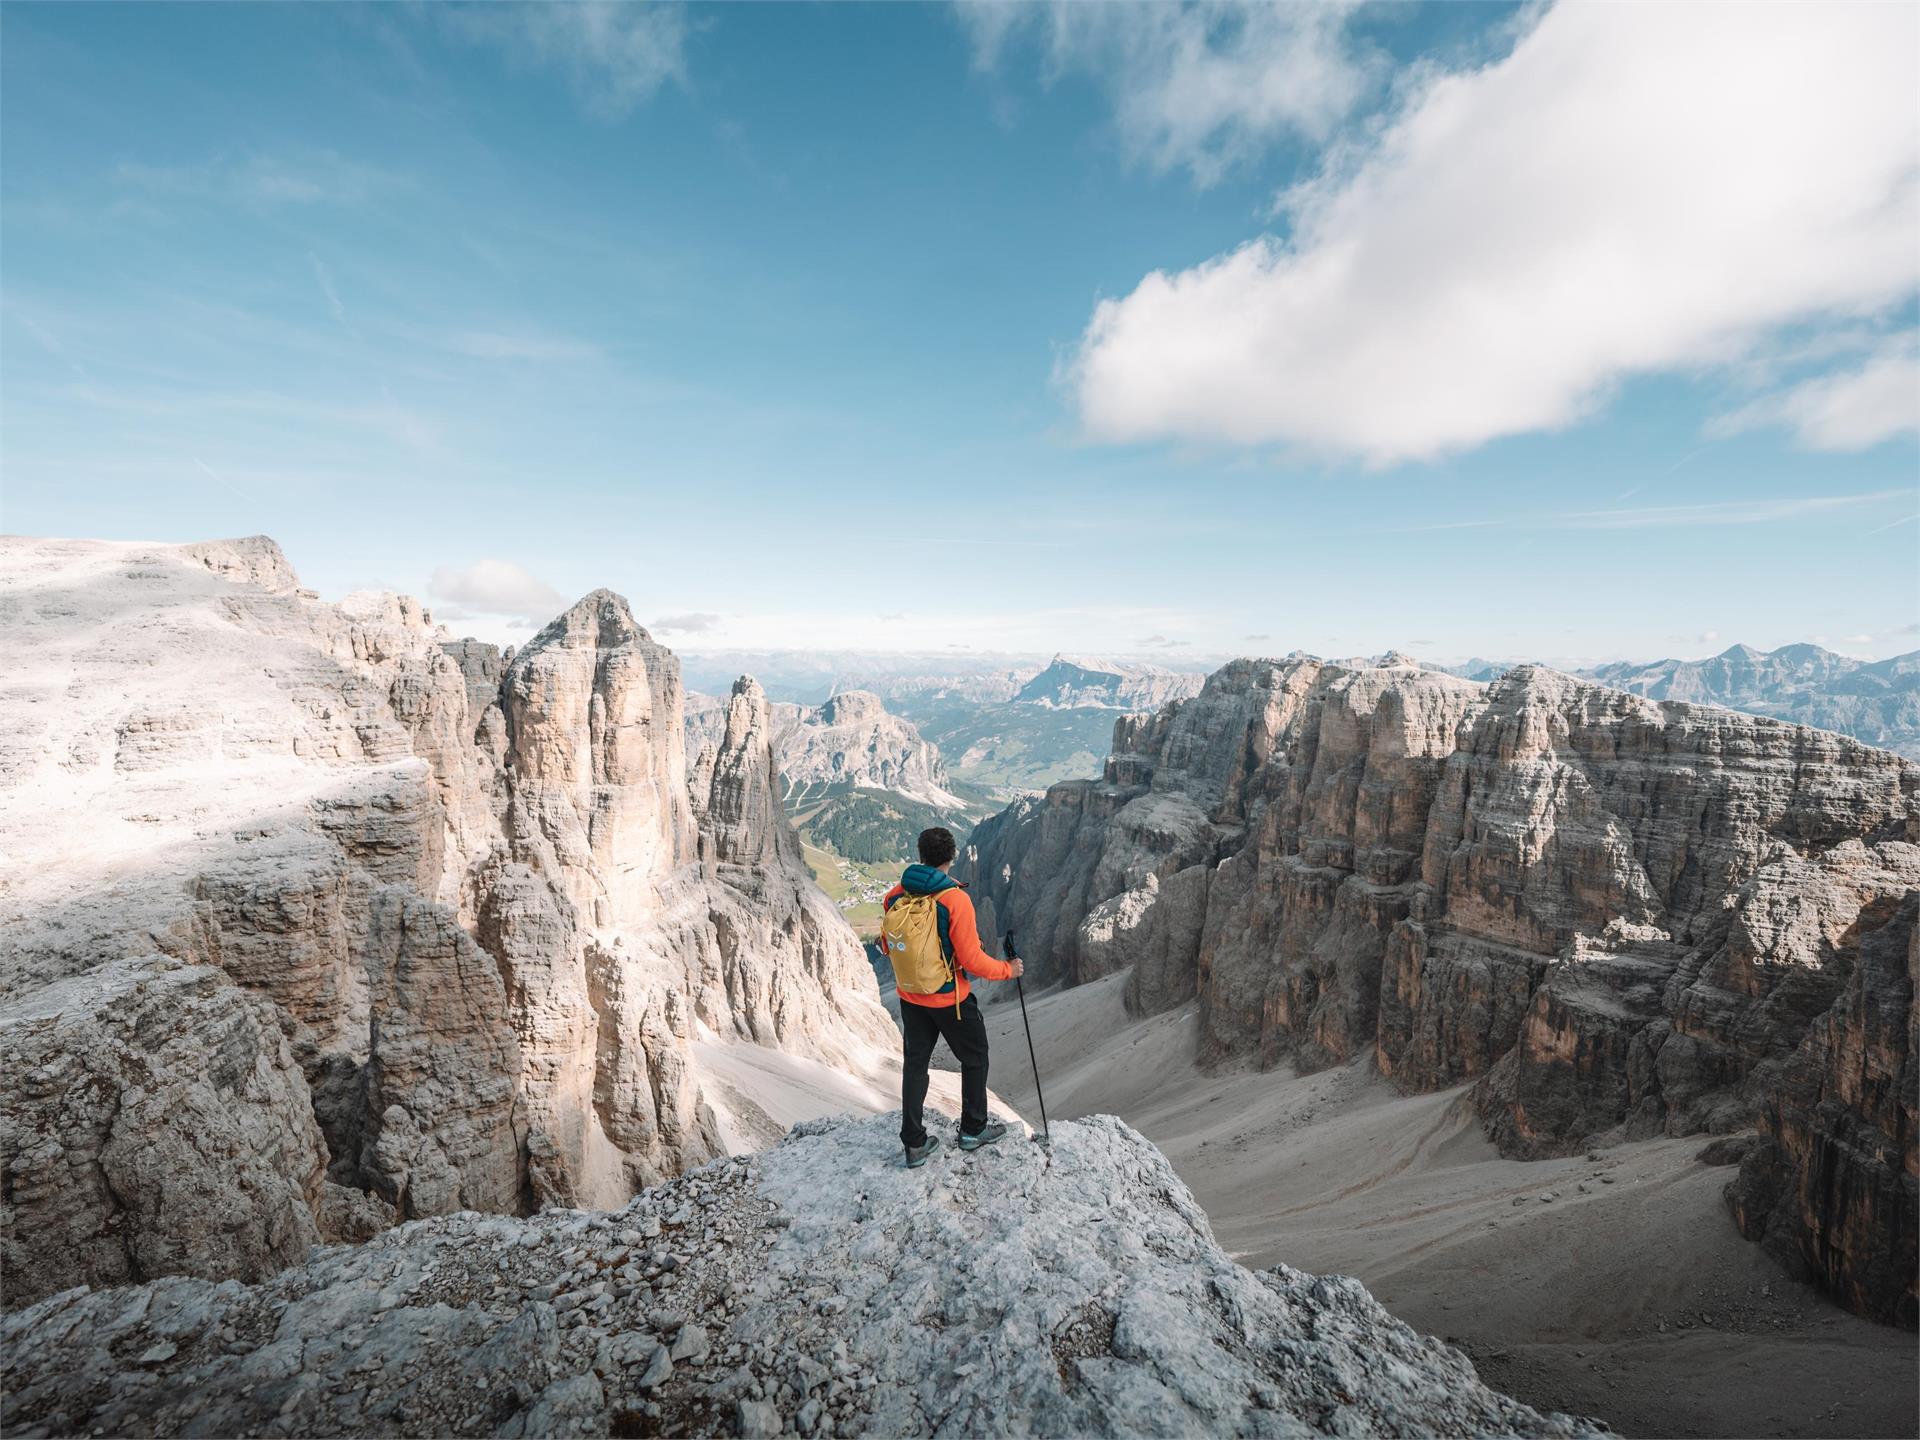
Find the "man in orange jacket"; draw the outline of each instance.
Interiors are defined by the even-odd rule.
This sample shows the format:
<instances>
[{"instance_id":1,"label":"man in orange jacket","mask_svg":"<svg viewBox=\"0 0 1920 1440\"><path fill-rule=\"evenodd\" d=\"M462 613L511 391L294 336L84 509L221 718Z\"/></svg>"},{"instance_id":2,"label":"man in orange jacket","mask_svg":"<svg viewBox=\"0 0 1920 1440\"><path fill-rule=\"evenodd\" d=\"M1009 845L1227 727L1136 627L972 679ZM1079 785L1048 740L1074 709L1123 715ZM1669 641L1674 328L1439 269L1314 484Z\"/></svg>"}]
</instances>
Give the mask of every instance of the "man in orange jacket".
<instances>
[{"instance_id":1,"label":"man in orange jacket","mask_svg":"<svg viewBox=\"0 0 1920 1440\"><path fill-rule=\"evenodd\" d=\"M940 1141L927 1135L922 1120L929 1065L936 1038L943 1039L961 1066L963 1091L959 1147L969 1151L994 1142L1005 1134L1005 1124L989 1120L987 1106L988 1036L967 976L1001 981L1024 974L1021 960L1001 961L986 954L979 942L974 908L966 890L947 873L957 848L949 830L937 826L919 834L917 847L921 863L907 867L902 878L883 898L883 910L889 910L902 895L933 895L938 905L939 938L954 977L935 993L898 992L904 1041L901 1136L909 1169L923 1166Z\"/></svg>"}]
</instances>

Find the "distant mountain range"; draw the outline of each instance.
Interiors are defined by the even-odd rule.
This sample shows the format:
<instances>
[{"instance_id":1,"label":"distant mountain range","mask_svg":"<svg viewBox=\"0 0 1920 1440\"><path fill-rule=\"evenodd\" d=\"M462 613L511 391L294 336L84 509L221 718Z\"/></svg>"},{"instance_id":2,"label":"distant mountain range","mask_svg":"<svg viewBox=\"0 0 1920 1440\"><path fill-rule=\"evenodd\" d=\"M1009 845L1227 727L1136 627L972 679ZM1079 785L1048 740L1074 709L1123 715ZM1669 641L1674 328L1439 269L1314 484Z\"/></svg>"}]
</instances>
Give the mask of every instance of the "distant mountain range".
<instances>
[{"instance_id":1,"label":"distant mountain range","mask_svg":"<svg viewBox=\"0 0 1920 1440\"><path fill-rule=\"evenodd\" d=\"M1013 697L1013 704L1030 704L1055 709L1093 708L1132 711L1157 709L1160 705L1197 694L1205 677L1202 673L1166 670L1156 666L1076 659L1057 654L1045 668L1026 682Z\"/></svg>"},{"instance_id":2,"label":"distant mountain range","mask_svg":"<svg viewBox=\"0 0 1920 1440\"><path fill-rule=\"evenodd\" d=\"M1920 759L1920 650L1873 662L1854 659L1811 644L1795 644L1767 652L1738 644L1713 657L1691 661L1668 659L1645 664L1623 662L1597 667L1585 673L1601 683L1654 699L1713 704L1847 734L1904 755Z\"/></svg>"},{"instance_id":3,"label":"distant mountain range","mask_svg":"<svg viewBox=\"0 0 1920 1440\"><path fill-rule=\"evenodd\" d=\"M1738 643L1717 655L1693 661L1670 658L1649 662L1618 661L1571 672L1611 687L1657 700L1716 705L1729 709L1778 718L1847 735L1912 758L1920 758L1920 650L1877 661L1862 661L1804 642L1766 651ZM1489 683L1520 662L1473 658L1456 664L1428 666L1468 679Z\"/></svg>"},{"instance_id":4,"label":"distant mountain range","mask_svg":"<svg viewBox=\"0 0 1920 1440\"><path fill-rule=\"evenodd\" d=\"M868 691L844 690L815 707L779 701L769 706L774 727L773 750L783 806L805 840L852 862L892 864L912 858L914 837L925 828L943 824L964 835L975 819L997 807L993 797L950 779L938 748L920 735L912 722L887 710L880 697ZM688 753L697 755L705 744L719 747L724 741L727 705L716 697L689 692L685 706Z\"/></svg>"},{"instance_id":5,"label":"distant mountain range","mask_svg":"<svg viewBox=\"0 0 1920 1440\"><path fill-rule=\"evenodd\" d=\"M1196 695L1205 677L1200 673L1174 671L1151 665L1055 655L1048 664L1027 673L1004 699L983 698L980 685L961 681L942 686L915 684L889 696L889 705L911 719L940 748L955 779L1004 799L1021 792L1043 789L1057 781L1097 773L1110 746L1115 721L1122 715L1154 710L1169 701Z\"/></svg>"}]
</instances>

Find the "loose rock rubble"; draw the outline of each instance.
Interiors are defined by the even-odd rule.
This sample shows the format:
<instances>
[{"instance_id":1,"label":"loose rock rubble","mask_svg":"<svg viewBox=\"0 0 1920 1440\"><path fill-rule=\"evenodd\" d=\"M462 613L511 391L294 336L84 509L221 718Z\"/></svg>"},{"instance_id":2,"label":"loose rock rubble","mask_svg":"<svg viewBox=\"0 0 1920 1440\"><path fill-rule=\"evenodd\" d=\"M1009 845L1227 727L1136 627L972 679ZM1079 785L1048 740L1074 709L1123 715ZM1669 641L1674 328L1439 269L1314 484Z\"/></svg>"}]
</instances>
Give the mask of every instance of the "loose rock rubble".
<instances>
[{"instance_id":1,"label":"loose rock rubble","mask_svg":"<svg viewBox=\"0 0 1920 1440\"><path fill-rule=\"evenodd\" d=\"M943 1151L924 1171L900 1169L891 1117L807 1121L769 1153L716 1162L607 1213L555 1210L524 1220L465 1212L408 1224L362 1246L317 1249L308 1264L254 1285L174 1277L141 1286L57 1294L0 1322L6 1369L0 1424L8 1435L679 1435L1601 1434L1589 1421L1538 1413L1481 1385L1463 1354L1400 1324L1351 1279L1239 1268L1214 1243L1203 1216L1158 1149L1110 1116L1057 1125L1052 1153L1017 1137L972 1156Z\"/></svg>"}]
</instances>

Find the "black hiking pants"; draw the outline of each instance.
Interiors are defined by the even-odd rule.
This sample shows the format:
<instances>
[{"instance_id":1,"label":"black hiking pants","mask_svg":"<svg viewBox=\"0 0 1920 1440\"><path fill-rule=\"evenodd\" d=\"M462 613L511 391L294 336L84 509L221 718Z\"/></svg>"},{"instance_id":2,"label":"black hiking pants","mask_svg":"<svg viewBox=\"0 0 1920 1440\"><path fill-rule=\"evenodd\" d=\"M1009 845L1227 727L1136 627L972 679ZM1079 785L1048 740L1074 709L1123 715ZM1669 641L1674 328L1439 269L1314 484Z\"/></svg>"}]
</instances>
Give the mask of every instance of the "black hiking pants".
<instances>
[{"instance_id":1,"label":"black hiking pants","mask_svg":"<svg viewBox=\"0 0 1920 1440\"><path fill-rule=\"evenodd\" d=\"M987 1125L988 1039L976 996L970 995L957 1008L947 1003L934 1008L906 1002L900 1004L904 1043L901 1140L910 1150L927 1143L922 1111L929 1083L929 1065L936 1039L943 1039L962 1067L962 1135L978 1135Z\"/></svg>"}]
</instances>

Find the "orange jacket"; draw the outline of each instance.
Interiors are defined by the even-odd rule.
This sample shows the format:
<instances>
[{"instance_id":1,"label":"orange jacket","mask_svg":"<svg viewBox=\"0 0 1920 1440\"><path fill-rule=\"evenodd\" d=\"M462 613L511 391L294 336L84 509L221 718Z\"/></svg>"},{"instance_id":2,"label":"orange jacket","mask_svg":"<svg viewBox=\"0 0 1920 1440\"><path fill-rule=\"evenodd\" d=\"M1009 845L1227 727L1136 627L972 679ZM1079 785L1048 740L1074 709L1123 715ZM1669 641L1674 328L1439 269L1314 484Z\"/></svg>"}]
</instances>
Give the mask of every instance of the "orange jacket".
<instances>
[{"instance_id":1,"label":"orange jacket","mask_svg":"<svg viewBox=\"0 0 1920 1440\"><path fill-rule=\"evenodd\" d=\"M970 995L969 973L986 980L1004 980L1012 977L1012 967L1006 962L986 955L979 941L974 907L965 889L957 885L936 892L936 901L947 910L949 941L955 966L956 986L933 995L898 991L900 1001L925 1007L958 1006ZM903 885L897 884L883 896L883 911L905 892Z\"/></svg>"}]
</instances>

